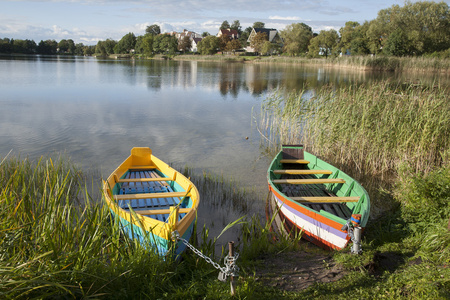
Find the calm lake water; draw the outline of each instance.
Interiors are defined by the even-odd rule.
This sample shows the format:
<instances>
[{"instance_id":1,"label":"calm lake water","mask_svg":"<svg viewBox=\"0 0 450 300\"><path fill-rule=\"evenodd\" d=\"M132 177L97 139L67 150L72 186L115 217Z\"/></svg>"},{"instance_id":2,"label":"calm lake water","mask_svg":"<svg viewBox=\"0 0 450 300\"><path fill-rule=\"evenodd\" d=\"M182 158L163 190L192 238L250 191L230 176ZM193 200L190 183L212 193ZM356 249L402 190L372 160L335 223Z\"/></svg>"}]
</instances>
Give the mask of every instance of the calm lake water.
<instances>
[{"instance_id":1,"label":"calm lake water","mask_svg":"<svg viewBox=\"0 0 450 300\"><path fill-rule=\"evenodd\" d=\"M261 101L271 92L279 88L297 90L306 84L311 88L317 88L330 82L347 85L358 82L368 83L389 77L400 82L417 81L417 75L404 74L400 79L389 74L348 71L287 65L261 65L257 64L175 61L112 60L80 57L20 57L0 56L0 160L12 150L16 156L34 158L57 153L66 153L84 170L105 178L128 156L131 148L135 146L149 146L157 157L176 166L189 166L200 174L204 171L235 181L242 187L253 190L259 200L253 209L261 213L267 192L266 173L271 158L264 155L260 148L260 137L254 126L252 115L260 110ZM240 213L226 215L223 222L233 221ZM432 82L437 78L430 76L420 79Z\"/></svg>"}]
</instances>

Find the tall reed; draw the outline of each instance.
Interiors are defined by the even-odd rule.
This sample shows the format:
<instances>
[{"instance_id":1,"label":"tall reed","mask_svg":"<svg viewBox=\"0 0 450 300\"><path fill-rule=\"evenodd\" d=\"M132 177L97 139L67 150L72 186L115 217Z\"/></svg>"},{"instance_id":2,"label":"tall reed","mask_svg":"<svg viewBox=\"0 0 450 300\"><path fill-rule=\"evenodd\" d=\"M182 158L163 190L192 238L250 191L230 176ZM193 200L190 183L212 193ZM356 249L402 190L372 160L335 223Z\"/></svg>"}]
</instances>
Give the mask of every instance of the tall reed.
<instances>
[{"instance_id":1,"label":"tall reed","mask_svg":"<svg viewBox=\"0 0 450 300\"><path fill-rule=\"evenodd\" d=\"M425 87L415 85L401 86L382 82L371 86L353 85L338 88L331 85L323 87L312 95L305 96L304 91L280 98L280 94L273 94L263 102L261 117L258 126L269 144L292 143L304 143L310 151L322 156L329 157L341 164L350 164L370 174L382 174L389 171L395 171L400 164L411 166L417 171L428 172L436 166L440 166L447 162L450 145L450 106L448 100L448 90L441 86Z\"/></svg>"}]
</instances>

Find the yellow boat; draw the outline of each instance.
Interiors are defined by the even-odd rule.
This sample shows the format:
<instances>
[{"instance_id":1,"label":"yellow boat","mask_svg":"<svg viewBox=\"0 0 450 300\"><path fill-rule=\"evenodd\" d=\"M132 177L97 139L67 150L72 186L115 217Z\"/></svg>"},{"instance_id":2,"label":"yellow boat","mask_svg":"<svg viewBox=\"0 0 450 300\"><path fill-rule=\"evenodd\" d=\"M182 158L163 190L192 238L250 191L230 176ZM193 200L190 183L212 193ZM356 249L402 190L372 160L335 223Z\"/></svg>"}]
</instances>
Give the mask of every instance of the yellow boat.
<instances>
[{"instance_id":1,"label":"yellow boat","mask_svg":"<svg viewBox=\"0 0 450 300\"><path fill-rule=\"evenodd\" d=\"M174 254L176 258L187 247L178 239L175 245L172 241L173 232L177 231L181 238L188 240L192 233L200 198L197 189L189 179L153 155L151 149L147 147L136 147L131 150L131 154L108 178L104 183L103 188L105 201L114 217L118 217L126 233L132 238L136 239L145 246L156 250L162 256L166 256L171 249L175 249Z\"/></svg>"}]
</instances>

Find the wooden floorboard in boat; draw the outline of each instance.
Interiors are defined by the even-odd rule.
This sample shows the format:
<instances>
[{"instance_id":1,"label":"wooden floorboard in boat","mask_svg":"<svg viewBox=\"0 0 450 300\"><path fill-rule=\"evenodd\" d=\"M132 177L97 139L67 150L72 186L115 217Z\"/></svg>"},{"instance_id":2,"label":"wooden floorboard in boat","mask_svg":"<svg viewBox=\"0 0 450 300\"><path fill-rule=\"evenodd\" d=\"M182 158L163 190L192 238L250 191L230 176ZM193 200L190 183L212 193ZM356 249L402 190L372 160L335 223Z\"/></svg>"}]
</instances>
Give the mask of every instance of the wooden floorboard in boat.
<instances>
[{"instance_id":1,"label":"wooden floorboard in boat","mask_svg":"<svg viewBox=\"0 0 450 300\"><path fill-rule=\"evenodd\" d=\"M121 208L125 210L129 210L129 205L138 214L140 210L142 211L168 209L172 206L178 205L181 200L177 197L172 197L170 198L147 198L123 200L119 200L118 203ZM133 194L137 194L175 192L166 181L146 181L144 182L122 182L120 188L119 193L120 195ZM161 176L154 170L131 170L126 174L125 179L148 178L160 178ZM154 215L148 214L147 216L163 222L167 221L169 214L158 214ZM179 220L181 220L187 213L179 214Z\"/></svg>"},{"instance_id":2,"label":"wooden floorboard in boat","mask_svg":"<svg viewBox=\"0 0 450 300\"><path fill-rule=\"evenodd\" d=\"M283 184L279 184L280 189L283 193L289 197L316 197L321 196L328 197L332 197L337 196L325 188L327 187L323 184L297 185ZM322 210L326 211L332 214L345 219L349 219L351 216L351 210L347 207L345 203L337 202L331 202L327 203L302 203L302 204L319 212ZM282 174L279 179L310 179L317 178L312 175L308 174ZM293 168L298 169L298 165L294 167L290 167L289 165L286 165L282 168L288 169Z\"/></svg>"}]
</instances>

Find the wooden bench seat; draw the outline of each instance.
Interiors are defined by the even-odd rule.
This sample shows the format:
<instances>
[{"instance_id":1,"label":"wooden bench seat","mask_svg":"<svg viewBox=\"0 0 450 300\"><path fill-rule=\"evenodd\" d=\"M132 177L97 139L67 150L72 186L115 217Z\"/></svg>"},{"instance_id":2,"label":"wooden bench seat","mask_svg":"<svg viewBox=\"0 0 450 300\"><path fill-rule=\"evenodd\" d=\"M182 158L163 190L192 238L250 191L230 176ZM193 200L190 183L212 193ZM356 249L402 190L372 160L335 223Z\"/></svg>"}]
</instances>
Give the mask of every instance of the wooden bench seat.
<instances>
[{"instance_id":1,"label":"wooden bench seat","mask_svg":"<svg viewBox=\"0 0 450 300\"><path fill-rule=\"evenodd\" d=\"M275 184L317 184L336 183L345 183L345 179L336 178L334 179L276 179L272 181Z\"/></svg>"},{"instance_id":2,"label":"wooden bench seat","mask_svg":"<svg viewBox=\"0 0 450 300\"><path fill-rule=\"evenodd\" d=\"M142 166L136 165L132 166L131 167L130 165L129 170L152 170L156 169L156 165L144 165Z\"/></svg>"},{"instance_id":3,"label":"wooden bench seat","mask_svg":"<svg viewBox=\"0 0 450 300\"><path fill-rule=\"evenodd\" d=\"M291 199L301 203L330 203L349 202L355 202L359 201L360 197L337 197L318 196L314 197L291 197Z\"/></svg>"},{"instance_id":4,"label":"wooden bench seat","mask_svg":"<svg viewBox=\"0 0 450 300\"><path fill-rule=\"evenodd\" d=\"M123 183L128 182L128 183L135 182L149 182L166 181L173 181L173 178L169 178L165 177L165 178L160 177L158 178L141 178L125 179L121 179L115 180L119 183Z\"/></svg>"},{"instance_id":5,"label":"wooden bench seat","mask_svg":"<svg viewBox=\"0 0 450 300\"><path fill-rule=\"evenodd\" d=\"M166 214L170 214L172 210L168 209L156 209L154 210L135 210L135 212L141 215L149 215ZM179 214L187 213L191 211L194 208L179 208L178 211Z\"/></svg>"},{"instance_id":6,"label":"wooden bench seat","mask_svg":"<svg viewBox=\"0 0 450 300\"><path fill-rule=\"evenodd\" d=\"M180 197L184 197L186 194L186 192L171 192L167 193L152 193L136 194L132 194L114 195L115 200L120 200L141 199L161 198Z\"/></svg>"},{"instance_id":7,"label":"wooden bench seat","mask_svg":"<svg viewBox=\"0 0 450 300\"><path fill-rule=\"evenodd\" d=\"M274 170L273 173L276 174L281 174L298 175L317 174L332 174L332 171L328 170L297 170L291 169L293 170Z\"/></svg>"},{"instance_id":8,"label":"wooden bench seat","mask_svg":"<svg viewBox=\"0 0 450 300\"><path fill-rule=\"evenodd\" d=\"M310 162L310 161L299 159L281 159L280 162L284 164L309 164Z\"/></svg>"}]
</instances>

